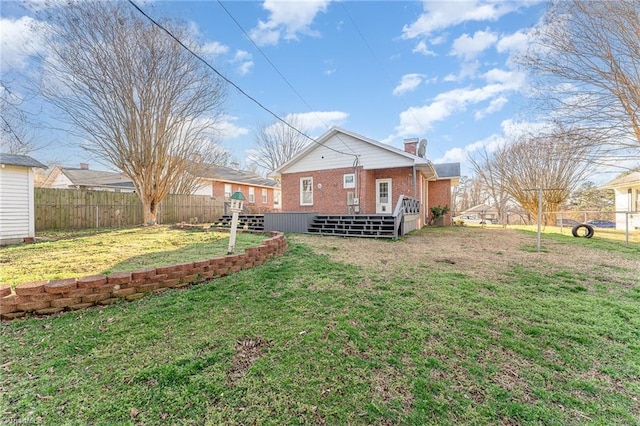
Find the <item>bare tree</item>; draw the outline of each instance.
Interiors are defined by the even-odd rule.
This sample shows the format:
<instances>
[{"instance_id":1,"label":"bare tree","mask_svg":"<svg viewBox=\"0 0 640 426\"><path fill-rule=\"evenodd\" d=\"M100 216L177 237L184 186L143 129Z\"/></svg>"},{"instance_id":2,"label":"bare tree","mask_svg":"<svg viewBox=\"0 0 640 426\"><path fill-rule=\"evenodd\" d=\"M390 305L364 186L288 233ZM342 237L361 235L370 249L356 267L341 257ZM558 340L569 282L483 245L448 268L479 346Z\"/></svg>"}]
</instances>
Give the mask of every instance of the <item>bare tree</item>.
<instances>
[{"instance_id":1,"label":"bare tree","mask_svg":"<svg viewBox=\"0 0 640 426\"><path fill-rule=\"evenodd\" d=\"M288 120L290 127L281 122L276 122L269 125L261 125L256 136L256 149L249 155L249 161L255 164L268 173L274 170L292 158L309 144L310 140L301 133L308 133L300 121L296 116L291 115ZM294 130L294 128L300 130L301 132Z\"/></svg>"},{"instance_id":2,"label":"bare tree","mask_svg":"<svg viewBox=\"0 0 640 426\"><path fill-rule=\"evenodd\" d=\"M0 151L13 154L28 154L38 149L39 147L33 136L28 130L30 123L28 114L23 107L24 99L13 92L8 81L0 80Z\"/></svg>"},{"instance_id":3,"label":"bare tree","mask_svg":"<svg viewBox=\"0 0 640 426\"><path fill-rule=\"evenodd\" d=\"M614 192L606 189L601 189L592 182L590 181L586 181L575 190L571 197L571 207L576 210L581 211L613 212L615 208Z\"/></svg>"},{"instance_id":4,"label":"bare tree","mask_svg":"<svg viewBox=\"0 0 640 426\"><path fill-rule=\"evenodd\" d=\"M579 134L559 130L550 134L538 136L527 136L504 146L492 154L485 171L487 175L491 174L491 181L503 187L505 192L518 202L523 209L532 216L536 216L538 208L538 189L543 188L543 207L548 212L557 212L563 203L580 183L587 170L587 164L584 160L586 148L580 148L576 141L580 138ZM554 214L549 214L545 217L548 223L553 223L555 218Z\"/></svg>"},{"instance_id":5,"label":"bare tree","mask_svg":"<svg viewBox=\"0 0 640 426\"><path fill-rule=\"evenodd\" d=\"M564 123L565 127L589 129L589 141L596 141L601 145L640 148L640 2L632 0L589 1L575 0L554 0L546 14L542 24L533 33L532 43L527 54L520 58L522 64L537 75L541 97L555 110L554 117Z\"/></svg>"},{"instance_id":6,"label":"bare tree","mask_svg":"<svg viewBox=\"0 0 640 426\"><path fill-rule=\"evenodd\" d=\"M217 147L210 141L217 137L216 127L225 97L222 82L213 78L200 61L158 27L145 20L130 6L123 2L71 2L61 8L46 10L46 19L51 23L48 38L49 55L46 59L46 78L42 89L47 98L64 112L78 134L86 139L85 148L107 162L122 170L132 180L143 205L145 225L156 223L159 204L172 188L183 185L185 180L197 178L198 172L193 166L207 162ZM169 22L162 23L185 44L193 44L186 28Z\"/></svg>"},{"instance_id":7,"label":"bare tree","mask_svg":"<svg viewBox=\"0 0 640 426\"><path fill-rule=\"evenodd\" d=\"M511 200L504 181L499 178L499 174L496 169L497 165L493 162L489 153L485 149L478 152L478 158L468 157L474 169L477 181L482 182L487 191L492 204L498 210L498 220L503 223L507 213L508 206Z\"/></svg>"}]
</instances>

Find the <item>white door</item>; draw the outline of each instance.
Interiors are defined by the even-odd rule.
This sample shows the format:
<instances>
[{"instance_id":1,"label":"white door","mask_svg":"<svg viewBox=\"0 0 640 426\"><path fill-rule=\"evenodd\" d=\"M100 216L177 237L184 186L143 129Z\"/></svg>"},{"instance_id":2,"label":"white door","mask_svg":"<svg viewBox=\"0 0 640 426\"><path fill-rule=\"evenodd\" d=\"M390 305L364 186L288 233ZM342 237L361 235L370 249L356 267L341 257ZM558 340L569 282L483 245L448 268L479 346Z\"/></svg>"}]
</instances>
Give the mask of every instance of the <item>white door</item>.
<instances>
[{"instance_id":1,"label":"white door","mask_svg":"<svg viewBox=\"0 0 640 426\"><path fill-rule=\"evenodd\" d=\"M392 179L376 179L376 213L381 214L392 214Z\"/></svg>"}]
</instances>

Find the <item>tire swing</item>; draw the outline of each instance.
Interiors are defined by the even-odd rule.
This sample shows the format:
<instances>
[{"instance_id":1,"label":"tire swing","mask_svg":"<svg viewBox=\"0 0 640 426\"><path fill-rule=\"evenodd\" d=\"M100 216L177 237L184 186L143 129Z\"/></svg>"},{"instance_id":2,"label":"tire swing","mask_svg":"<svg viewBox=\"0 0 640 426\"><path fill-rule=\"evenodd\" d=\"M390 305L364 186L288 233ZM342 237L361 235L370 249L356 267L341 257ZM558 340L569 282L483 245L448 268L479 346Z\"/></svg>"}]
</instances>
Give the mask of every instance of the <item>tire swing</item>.
<instances>
[{"instance_id":1,"label":"tire swing","mask_svg":"<svg viewBox=\"0 0 640 426\"><path fill-rule=\"evenodd\" d=\"M591 238L594 234L594 229L591 225L582 223L584 224L579 224L574 226L572 229L572 234L574 237L578 237ZM584 228L584 230L581 229Z\"/></svg>"}]
</instances>

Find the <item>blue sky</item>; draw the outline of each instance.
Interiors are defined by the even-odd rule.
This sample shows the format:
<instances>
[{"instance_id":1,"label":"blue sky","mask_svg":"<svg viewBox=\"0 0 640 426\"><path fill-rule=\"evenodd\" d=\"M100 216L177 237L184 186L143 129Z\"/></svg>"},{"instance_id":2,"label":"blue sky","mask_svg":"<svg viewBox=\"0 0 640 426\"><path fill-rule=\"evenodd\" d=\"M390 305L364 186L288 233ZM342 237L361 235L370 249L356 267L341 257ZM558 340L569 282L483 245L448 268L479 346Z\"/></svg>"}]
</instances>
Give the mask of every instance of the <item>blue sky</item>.
<instances>
[{"instance_id":1,"label":"blue sky","mask_svg":"<svg viewBox=\"0 0 640 426\"><path fill-rule=\"evenodd\" d=\"M540 20L546 4L539 1L313 1L227 1L222 3L242 28L238 26L217 1L137 1L138 5L154 18L172 17L183 21L203 46L201 54L223 74L278 115L286 119L296 115L313 136L319 136L334 124L401 149L404 138L419 137L428 139L427 157L436 162L462 162L464 173L470 173L465 157L479 148L496 146L507 136L536 125L536 117L527 111L527 78L515 65L512 57L527 46L528 33ZM3 1L1 5L2 68L4 80L8 71L36 79L36 70L30 67L29 54L44 53L39 35L28 28L33 9L16 2ZM244 164L255 143L255 131L260 125L274 123L273 118L230 86L221 145L232 153L233 158ZM78 147L80 141L69 139L65 134L48 131L41 137L50 139L51 146L32 154L37 160L76 166L79 162L97 162ZM55 125L59 117L45 108L40 114ZM94 168L107 169L97 164Z\"/></svg>"}]
</instances>

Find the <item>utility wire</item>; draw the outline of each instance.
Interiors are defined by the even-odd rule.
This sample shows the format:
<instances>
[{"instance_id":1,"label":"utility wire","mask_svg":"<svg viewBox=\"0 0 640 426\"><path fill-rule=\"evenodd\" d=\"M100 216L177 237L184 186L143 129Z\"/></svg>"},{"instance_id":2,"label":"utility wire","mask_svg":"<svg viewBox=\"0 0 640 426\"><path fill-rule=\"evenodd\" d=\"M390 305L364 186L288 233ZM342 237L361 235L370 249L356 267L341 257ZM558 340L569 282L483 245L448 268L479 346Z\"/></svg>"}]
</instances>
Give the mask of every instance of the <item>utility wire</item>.
<instances>
[{"instance_id":1,"label":"utility wire","mask_svg":"<svg viewBox=\"0 0 640 426\"><path fill-rule=\"evenodd\" d=\"M128 0L129 3L154 25L162 30L174 40L183 48L203 63L217 75L226 82L231 85L243 95L286 126L302 135L315 143L339 154L358 157L357 155L344 152L322 144L314 138L293 126L246 92L234 82L225 76L203 58L188 47L166 28L147 14L132 0Z\"/></svg>"},{"instance_id":2,"label":"utility wire","mask_svg":"<svg viewBox=\"0 0 640 426\"><path fill-rule=\"evenodd\" d=\"M218 3L236 25L249 40L282 79L289 87L307 107L310 112L313 112L316 117L327 127L328 127L327 123L319 116L304 98L293 86L289 81L276 66L254 40L247 32L226 7L221 0L218 0ZM355 153L352 147L346 144L342 138L337 135L339 140L349 149Z\"/></svg>"},{"instance_id":3,"label":"utility wire","mask_svg":"<svg viewBox=\"0 0 640 426\"><path fill-rule=\"evenodd\" d=\"M344 2L340 2L340 3L346 14L356 30L363 42L370 52L371 54L378 63L379 67L387 77L390 83L395 84L384 66L383 62L379 59L375 52L360 29L352 16L349 12ZM419 128L423 128L422 124L415 115L412 110L405 98L401 93L400 97L411 116L415 121ZM446 154L437 146L434 147L444 156Z\"/></svg>"}]
</instances>

